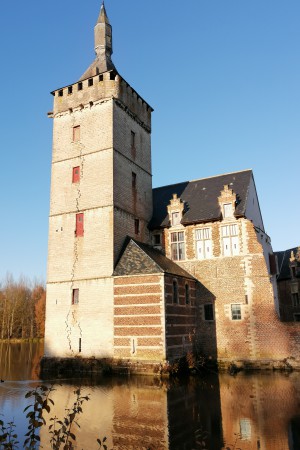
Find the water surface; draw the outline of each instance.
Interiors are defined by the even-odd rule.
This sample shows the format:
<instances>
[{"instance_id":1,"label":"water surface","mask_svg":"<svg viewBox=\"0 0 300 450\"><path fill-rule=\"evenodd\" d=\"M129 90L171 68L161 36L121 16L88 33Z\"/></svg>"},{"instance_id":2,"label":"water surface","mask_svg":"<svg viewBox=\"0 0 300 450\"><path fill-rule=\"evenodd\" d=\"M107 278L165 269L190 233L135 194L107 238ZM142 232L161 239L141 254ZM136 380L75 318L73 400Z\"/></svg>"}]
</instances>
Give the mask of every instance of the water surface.
<instances>
[{"instance_id":1,"label":"water surface","mask_svg":"<svg viewBox=\"0 0 300 450\"><path fill-rule=\"evenodd\" d=\"M274 373L239 374L234 377L224 374L207 374L201 378L193 378L187 381L163 381L149 377L104 378L77 380L47 380L48 385L54 384L55 391L51 394L55 404L48 417L63 417L74 401L74 391L80 386L82 395L88 395L90 400L83 404L83 413L79 418L80 428L74 428L78 449L92 450L99 448L95 439L107 436L108 448L119 449L176 449L180 450L197 449L241 449L300 450L300 374L295 372L290 374ZM41 347L27 344L21 347L15 344L7 348L3 343L0 347L1 367L1 378L5 380L0 385L0 411L6 419L15 421L20 435L26 433L26 425L22 411L28 403L24 398L25 393L39 384L37 377L37 363L42 353ZM50 449L48 431L44 428L41 433L41 440L44 449Z\"/></svg>"}]
</instances>

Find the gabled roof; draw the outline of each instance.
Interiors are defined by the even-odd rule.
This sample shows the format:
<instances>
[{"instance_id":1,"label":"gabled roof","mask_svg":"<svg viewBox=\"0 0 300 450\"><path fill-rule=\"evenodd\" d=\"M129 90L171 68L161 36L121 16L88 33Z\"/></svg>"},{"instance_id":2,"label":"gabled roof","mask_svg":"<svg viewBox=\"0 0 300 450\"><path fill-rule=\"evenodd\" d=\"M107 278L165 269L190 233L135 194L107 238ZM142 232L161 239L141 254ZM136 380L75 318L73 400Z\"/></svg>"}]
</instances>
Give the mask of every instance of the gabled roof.
<instances>
[{"instance_id":1,"label":"gabled roof","mask_svg":"<svg viewBox=\"0 0 300 450\"><path fill-rule=\"evenodd\" d=\"M245 215L249 188L252 177L252 170L247 170L236 172L202 179L165 186L153 189L153 215L149 225L150 229L169 226L169 220L167 212L167 207L175 192L185 204L185 211L181 223L186 224L212 221L219 220L221 216L221 212L218 202L218 197L226 184L237 194L237 204L235 214L237 218Z\"/></svg>"},{"instance_id":2,"label":"gabled roof","mask_svg":"<svg viewBox=\"0 0 300 450\"><path fill-rule=\"evenodd\" d=\"M277 280L279 281L289 279L291 279L290 263L291 253L293 251L295 256L296 255L298 247L293 248L289 249L282 251L274 252L277 257L279 274L278 273Z\"/></svg>"},{"instance_id":3,"label":"gabled roof","mask_svg":"<svg viewBox=\"0 0 300 450\"><path fill-rule=\"evenodd\" d=\"M127 237L119 260L116 265L113 275L115 276L136 275L167 273L185 278L194 279L191 275L174 262L165 256L159 251L148 245L137 241L132 238Z\"/></svg>"}]
</instances>

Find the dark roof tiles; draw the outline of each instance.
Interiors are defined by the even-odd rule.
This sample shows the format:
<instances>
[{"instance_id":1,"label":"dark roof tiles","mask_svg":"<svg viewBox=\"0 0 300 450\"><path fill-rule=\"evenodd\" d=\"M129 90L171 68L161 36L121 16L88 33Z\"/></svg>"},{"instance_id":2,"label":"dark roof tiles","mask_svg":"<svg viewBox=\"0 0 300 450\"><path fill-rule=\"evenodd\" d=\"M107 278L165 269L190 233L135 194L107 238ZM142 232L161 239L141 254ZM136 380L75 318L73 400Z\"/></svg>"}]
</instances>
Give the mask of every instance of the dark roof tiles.
<instances>
[{"instance_id":1,"label":"dark roof tiles","mask_svg":"<svg viewBox=\"0 0 300 450\"><path fill-rule=\"evenodd\" d=\"M221 213L218 201L218 197L226 184L237 194L237 204L235 214L237 216L243 216L245 213L249 188L252 176L252 170L246 170L244 171L231 173L193 181L180 183L161 187L153 189L153 215L149 225L150 229L169 226L169 220L167 212L167 207L175 192L185 205L185 210L181 223L184 224L213 221L220 219Z\"/></svg>"},{"instance_id":2,"label":"dark roof tiles","mask_svg":"<svg viewBox=\"0 0 300 450\"><path fill-rule=\"evenodd\" d=\"M163 273L167 273L186 278L193 279L193 277L173 261L164 256L161 252L150 246L139 242L131 238L127 238L125 242L123 251L114 271L114 276L137 275Z\"/></svg>"}]
</instances>

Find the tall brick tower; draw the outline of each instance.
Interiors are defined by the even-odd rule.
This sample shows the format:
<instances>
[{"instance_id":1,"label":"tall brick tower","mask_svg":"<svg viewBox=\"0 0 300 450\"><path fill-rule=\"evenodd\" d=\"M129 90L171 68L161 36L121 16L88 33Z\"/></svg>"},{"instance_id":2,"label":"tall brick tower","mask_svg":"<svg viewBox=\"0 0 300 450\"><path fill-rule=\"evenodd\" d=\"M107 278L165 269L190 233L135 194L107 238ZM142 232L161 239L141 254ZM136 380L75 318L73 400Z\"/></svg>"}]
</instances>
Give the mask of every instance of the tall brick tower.
<instances>
[{"instance_id":1,"label":"tall brick tower","mask_svg":"<svg viewBox=\"0 0 300 450\"><path fill-rule=\"evenodd\" d=\"M103 3L95 29L95 46L96 58L77 83L52 91L54 98L53 112L48 115L54 119L49 234L45 351L45 357L73 357L77 355L101 357L113 357L113 271L126 235L132 236L143 242L148 242L149 238L147 226L152 214L151 153L151 108L119 74L111 60L112 50L112 30Z\"/></svg>"}]
</instances>

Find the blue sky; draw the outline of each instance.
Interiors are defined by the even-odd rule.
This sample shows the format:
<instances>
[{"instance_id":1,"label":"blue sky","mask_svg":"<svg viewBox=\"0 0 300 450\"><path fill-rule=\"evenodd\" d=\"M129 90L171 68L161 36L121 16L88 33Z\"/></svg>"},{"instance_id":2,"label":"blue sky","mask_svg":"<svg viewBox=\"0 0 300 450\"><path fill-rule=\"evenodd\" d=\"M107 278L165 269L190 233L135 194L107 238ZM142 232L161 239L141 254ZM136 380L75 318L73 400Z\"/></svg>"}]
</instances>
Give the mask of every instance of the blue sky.
<instances>
[{"instance_id":1,"label":"blue sky","mask_svg":"<svg viewBox=\"0 0 300 450\"><path fill-rule=\"evenodd\" d=\"M250 168L253 169L266 231L271 237L274 250L283 250L300 244L299 228L300 218L299 196L300 138L299 128L300 118L300 62L299 58L300 26L300 0L203 0L173 1L107 0L106 7L113 28L114 62L119 72L154 108L152 148L153 162L153 187ZM52 110L52 90L76 82L94 58L93 29L100 10L100 1L81 2L68 0L46 2L27 0L27 2L5 2L1 7L0 25L1 41L1 173L0 181L2 214L0 245L0 280L9 272L17 277L21 274L31 278L46 279L46 271L52 128L52 123L45 113Z\"/></svg>"}]
</instances>

